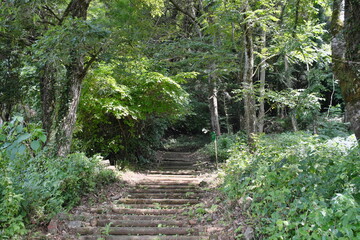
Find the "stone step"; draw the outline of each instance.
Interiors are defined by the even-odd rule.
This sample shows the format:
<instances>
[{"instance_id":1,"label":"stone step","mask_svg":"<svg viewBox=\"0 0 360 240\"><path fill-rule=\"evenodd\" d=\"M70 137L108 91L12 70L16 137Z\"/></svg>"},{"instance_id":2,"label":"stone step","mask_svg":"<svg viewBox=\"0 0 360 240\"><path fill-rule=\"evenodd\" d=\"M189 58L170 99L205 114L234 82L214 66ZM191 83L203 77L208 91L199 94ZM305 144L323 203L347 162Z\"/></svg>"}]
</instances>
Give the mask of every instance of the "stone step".
<instances>
[{"instance_id":1,"label":"stone step","mask_svg":"<svg viewBox=\"0 0 360 240\"><path fill-rule=\"evenodd\" d=\"M117 214L111 213L113 214L93 214L91 218L87 215L75 215L63 220L80 221L89 221L93 219L100 220L108 220L112 221L121 220L176 220L182 220L187 221L185 216L180 215L176 215L177 213L164 214L160 215L153 215L147 214L149 215L139 214L130 215L124 214Z\"/></svg>"},{"instance_id":2,"label":"stone step","mask_svg":"<svg viewBox=\"0 0 360 240\"><path fill-rule=\"evenodd\" d=\"M156 236L143 235L141 236L115 236L99 235L95 236L91 235L92 236L81 236L77 239L82 240L97 240L101 239L108 240L208 240L211 239L207 236L160 236L162 235Z\"/></svg>"},{"instance_id":3,"label":"stone step","mask_svg":"<svg viewBox=\"0 0 360 240\"><path fill-rule=\"evenodd\" d=\"M137 188L143 188L141 189L148 188L177 188L175 189L184 188L194 188L198 186L198 184L194 183L182 183L174 182L170 183L164 182L156 182L152 181L154 182L148 182L140 183L134 187Z\"/></svg>"},{"instance_id":4,"label":"stone step","mask_svg":"<svg viewBox=\"0 0 360 240\"><path fill-rule=\"evenodd\" d=\"M131 194L136 193L174 193L182 193L184 194L188 192L199 193L199 194L204 192L205 191L195 188L179 188L181 189L173 188L148 188L144 189L132 189L127 192Z\"/></svg>"},{"instance_id":5,"label":"stone step","mask_svg":"<svg viewBox=\"0 0 360 240\"><path fill-rule=\"evenodd\" d=\"M161 182L157 181L154 179L143 179L137 183L141 184L139 185L175 185L173 184L181 185L197 185L201 182L200 181L199 179L193 180L192 179L188 180L177 180L179 181L171 180L162 180Z\"/></svg>"},{"instance_id":6,"label":"stone step","mask_svg":"<svg viewBox=\"0 0 360 240\"><path fill-rule=\"evenodd\" d=\"M196 166L192 165L180 165L182 166L174 165L161 165L157 168L160 170L164 171L181 170L195 170L193 171L197 170Z\"/></svg>"},{"instance_id":7,"label":"stone step","mask_svg":"<svg viewBox=\"0 0 360 240\"><path fill-rule=\"evenodd\" d=\"M183 171L198 171L199 167L195 166L187 166L183 167L173 166L161 166L156 168L158 169L156 170L163 171L172 171L176 170Z\"/></svg>"},{"instance_id":8,"label":"stone step","mask_svg":"<svg viewBox=\"0 0 360 240\"><path fill-rule=\"evenodd\" d=\"M169 205L163 204L124 204L120 203L116 206L119 207L120 207L132 209L138 208L143 209L176 209L183 208L184 206L184 204L173 204Z\"/></svg>"},{"instance_id":9,"label":"stone step","mask_svg":"<svg viewBox=\"0 0 360 240\"><path fill-rule=\"evenodd\" d=\"M168 161L164 160L159 163L159 166L181 166L179 167L188 166L192 166L196 164L196 162L190 161L181 161L183 162L177 161L170 161L172 160Z\"/></svg>"},{"instance_id":10,"label":"stone step","mask_svg":"<svg viewBox=\"0 0 360 240\"><path fill-rule=\"evenodd\" d=\"M159 180L163 178L165 178L180 179L185 178L196 179L197 177L196 175L182 174L175 175L169 174L146 174L147 179L149 177L160 179Z\"/></svg>"},{"instance_id":11,"label":"stone step","mask_svg":"<svg viewBox=\"0 0 360 240\"><path fill-rule=\"evenodd\" d=\"M127 198L143 198L158 199L162 199L173 198L171 199L178 198L182 199L191 198L200 198L200 195L193 192L179 193L174 193L170 192L164 193L163 192L159 193L154 193L150 191L147 193L131 193L127 195Z\"/></svg>"},{"instance_id":12,"label":"stone step","mask_svg":"<svg viewBox=\"0 0 360 240\"><path fill-rule=\"evenodd\" d=\"M135 183L125 194L121 193L101 204L96 207L90 209L86 208L78 214L62 217L68 223L69 233L75 238L68 238L66 239L97 240L101 239L106 240L209 240L210 236L205 236L208 228L198 227L197 221L186 214L189 206L200 202L201 194L205 192L199 187L202 180L199 176L202 172L196 169L202 170L197 161L192 158L193 153L175 152L160 152L159 168L155 170L141 172ZM109 167L109 163L105 162L102 164ZM214 235L210 239L216 239Z\"/></svg>"},{"instance_id":13,"label":"stone step","mask_svg":"<svg viewBox=\"0 0 360 240\"><path fill-rule=\"evenodd\" d=\"M165 161L170 161L185 162L197 162L197 161L193 159L186 156L187 157L175 157L177 156L173 157L165 156L160 160L160 162Z\"/></svg>"},{"instance_id":14,"label":"stone step","mask_svg":"<svg viewBox=\"0 0 360 240\"><path fill-rule=\"evenodd\" d=\"M193 182L197 182L198 180L197 178L187 177L172 177L164 176L160 177L148 176L144 179L149 180L155 180L159 182L159 181L163 182L161 181L166 181L170 182L170 181L174 182L185 181Z\"/></svg>"},{"instance_id":15,"label":"stone step","mask_svg":"<svg viewBox=\"0 0 360 240\"><path fill-rule=\"evenodd\" d=\"M127 208L119 207L113 207L110 209L94 208L90 210L91 213L95 213L99 214L106 213L128 214L133 215L163 215L176 214L184 212L184 209L136 209Z\"/></svg>"},{"instance_id":16,"label":"stone step","mask_svg":"<svg viewBox=\"0 0 360 240\"><path fill-rule=\"evenodd\" d=\"M183 220L180 215L178 216L171 213L168 215L165 214L161 215L137 215L113 214L115 213L110 214L84 213L84 212L78 215L61 215L61 217L59 217L59 220L72 221L90 221L94 219L97 220L99 219L104 220L114 221L121 220L174 220L176 216L177 220L181 219Z\"/></svg>"},{"instance_id":17,"label":"stone step","mask_svg":"<svg viewBox=\"0 0 360 240\"><path fill-rule=\"evenodd\" d=\"M180 227L188 226L189 222L184 221L172 220L152 220L154 219L146 220L112 220L108 219L106 220L100 219L96 221L96 226L104 227L105 226L111 224L110 226L113 227L157 227L161 226L166 227L171 227L175 226Z\"/></svg>"},{"instance_id":18,"label":"stone step","mask_svg":"<svg viewBox=\"0 0 360 240\"><path fill-rule=\"evenodd\" d=\"M144 171L141 173L148 174L159 174L176 175L195 175L195 176L200 174L202 172L198 171L194 171L182 170L166 171L150 170L146 171Z\"/></svg>"},{"instance_id":19,"label":"stone step","mask_svg":"<svg viewBox=\"0 0 360 240\"><path fill-rule=\"evenodd\" d=\"M74 232L81 235L102 234L106 231L106 234L113 235L157 235L161 234L166 235L189 235L198 236L202 229L191 227L110 227L106 228L90 227L79 227L74 229Z\"/></svg>"},{"instance_id":20,"label":"stone step","mask_svg":"<svg viewBox=\"0 0 360 240\"><path fill-rule=\"evenodd\" d=\"M120 199L119 198L118 203L129 204L152 204L156 203L163 204L194 204L199 202L199 200L197 199L189 199L191 198L183 199L151 199L133 198L126 198L124 199Z\"/></svg>"}]
</instances>

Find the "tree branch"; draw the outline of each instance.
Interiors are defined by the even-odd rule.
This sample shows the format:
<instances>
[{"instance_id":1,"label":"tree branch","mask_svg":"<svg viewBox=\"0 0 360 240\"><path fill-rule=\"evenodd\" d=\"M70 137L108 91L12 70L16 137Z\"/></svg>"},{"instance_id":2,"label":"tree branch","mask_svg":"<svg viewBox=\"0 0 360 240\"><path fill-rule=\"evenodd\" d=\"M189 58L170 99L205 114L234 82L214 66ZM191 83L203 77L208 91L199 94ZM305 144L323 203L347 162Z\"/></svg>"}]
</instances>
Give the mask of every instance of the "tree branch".
<instances>
[{"instance_id":1,"label":"tree branch","mask_svg":"<svg viewBox=\"0 0 360 240\"><path fill-rule=\"evenodd\" d=\"M104 46L101 46L96 53L94 53L91 57L84 65L84 67L81 73L81 77L85 77L86 73L87 73L91 66L96 60L97 58L103 50L104 48Z\"/></svg>"},{"instance_id":2,"label":"tree branch","mask_svg":"<svg viewBox=\"0 0 360 240\"><path fill-rule=\"evenodd\" d=\"M175 8L187 16L194 22L196 23L196 18L195 18L189 13L183 9L182 9L180 5L173 0L169 0L175 7Z\"/></svg>"},{"instance_id":3,"label":"tree branch","mask_svg":"<svg viewBox=\"0 0 360 240\"><path fill-rule=\"evenodd\" d=\"M177 10L181 12L185 15L189 17L194 24L196 24L200 29L201 27L201 25L200 24L194 16L193 16L188 12L183 9L178 3L173 0L169 0L174 6Z\"/></svg>"},{"instance_id":4,"label":"tree branch","mask_svg":"<svg viewBox=\"0 0 360 240\"><path fill-rule=\"evenodd\" d=\"M279 54L276 54L272 55L268 57L263 59L257 66L252 76L252 78L255 76L258 70L262 64L263 64L268 60L278 55Z\"/></svg>"},{"instance_id":5,"label":"tree branch","mask_svg":"<svg viewBox=\"0 0 360 240\"><path fill-rule=\"evenodd\" d=\"M45 5L41 7L48 11L51 15L57 19L60 24L62 20L58 17L55 13L48 5ZM52 25L54 25L53 23Z\"/></svg>"}]
</instances>

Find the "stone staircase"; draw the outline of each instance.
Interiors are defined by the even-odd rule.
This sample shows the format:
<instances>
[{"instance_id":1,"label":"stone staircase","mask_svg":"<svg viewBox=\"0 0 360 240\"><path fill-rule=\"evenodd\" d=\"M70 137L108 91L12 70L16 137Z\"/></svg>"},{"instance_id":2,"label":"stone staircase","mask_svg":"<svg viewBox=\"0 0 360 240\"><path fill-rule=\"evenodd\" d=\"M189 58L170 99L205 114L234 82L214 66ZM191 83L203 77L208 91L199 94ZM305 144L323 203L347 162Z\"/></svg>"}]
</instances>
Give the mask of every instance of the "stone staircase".
<instances>
[{"instance_id":1,"label":"stone staircase","mask_svg":"<svg viewBox=\"0 0 360 240\"><path fill-rule=\"evenodd\" d=\"M122 196L114 199L109 199L107 203L90 209L86 212L80 212L70 217L67 223L72 239L91 240L98 240L102 239L111 240L134 240L138 239L145 240L192 240L211 239L207 234L206 227L198 225L196 220L192 219L188 214L188 207L201 202L202 191L200 187L202 183L199 174L201 173L198 163L191 157L191 153L175 152L162 152L158 158L157 168L145 171L140 174L140 179Z\"/></svg>"}]
</instances>

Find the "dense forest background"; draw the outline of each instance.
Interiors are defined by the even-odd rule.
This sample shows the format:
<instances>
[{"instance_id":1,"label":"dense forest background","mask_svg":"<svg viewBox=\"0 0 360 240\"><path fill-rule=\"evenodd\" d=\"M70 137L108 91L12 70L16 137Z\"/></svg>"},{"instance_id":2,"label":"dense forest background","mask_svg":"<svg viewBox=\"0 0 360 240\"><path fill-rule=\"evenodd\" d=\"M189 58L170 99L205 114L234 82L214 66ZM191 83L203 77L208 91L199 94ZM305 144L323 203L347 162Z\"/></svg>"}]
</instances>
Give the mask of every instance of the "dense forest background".
<instances>
[{"instance_id":1,"label":"dense forest background","mask_svg":"<svg viewBox=\"0 0 360 240\"><path fill-rule=\"evenodd\" d=\"M202 135L209 140L212 131L223 141L223 161L229 156L229 142L237 142L235 135L240 135L250 154L265 149L262 136L293 132L319 136L323 140L349 136L349 130L360 140L360 44L360 14L360 3L356 0L229 0L68 0L17 0L0 2L0 93L1 149L0 168L4 169L0 186L0 200L7 203L0 206L0 228L3 234L23 234L25 230L20 223L30 215L37 217L36 221L45 221L47 213L56 212L53 195L68 193L59 200L61 206L71 206L73 197L83 188L93 188L97 183L110 181L109 173L98 172L94 166L99 156L86 158L98 154L109 159L118 166L137 165L152 162L154 150L164 147L164 139L175 138L184 135ZM33 190L24 190L25 185L34 187L40 183L53 183L38 193L45 206L23 211L23 201ZM92 180L71 179L63 186L61 177L54 173L51 178L45 179L41 174L63 168L68 171L76 162L85 168L68 174L75 176L83 170L82 177L92 175ZM356 177L356 171L346 166L348 182ZM288 141L290 147L299 141L285 138L280 141ZM84 160L91 168L81 165ZM351 146L357 143L353 136ZM311 145L313 140L303 140ZM356 150L351 159L355 161ZM229 192L240 195L236 190Z\"/></svg>"}]
</instances>

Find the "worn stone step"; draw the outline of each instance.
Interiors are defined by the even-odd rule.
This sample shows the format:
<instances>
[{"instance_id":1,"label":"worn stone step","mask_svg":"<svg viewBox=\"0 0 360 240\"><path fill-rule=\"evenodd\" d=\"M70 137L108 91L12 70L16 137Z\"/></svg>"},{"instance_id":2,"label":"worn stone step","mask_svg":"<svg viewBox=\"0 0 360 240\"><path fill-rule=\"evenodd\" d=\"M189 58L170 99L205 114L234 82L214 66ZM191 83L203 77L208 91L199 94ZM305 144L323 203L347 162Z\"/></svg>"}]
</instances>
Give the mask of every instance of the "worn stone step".
<instances>
[{"instance_id":1,"label":"worn stone step","mask_svg":"<svg viewBox=\"0 0 360 240\"><path fill-rule=\"evenodd\" d=\"M183 199L151 199L133 198L125 198L123 199L119 199L118 201L119 203L128 204L152 204L156 203L163 204L189 204L187 203L194 204L199 202L199 200L197 199L189 199L191 198Z\"/></svg>"},{"instance_id":2,"label":"worn stone step","mask_svg":"<svg viewBox=\"0 0 360 240\"><path fill-rule=\"evenodd\" d=\"M198 186L198 184L194 183L179 183L175 182L171 183L159 182L145 182L144 183L140 183L134 187L137 188L153 188L151 187L160 188L177 188L175 189L184 188L193 188Z\"/></svg>"},{"instance_id":3,"label":"worn stone step","mask_svg":"<svg viewBox=\"0 0 360 240\"><path fill-rule=\"evenodd\" d=\"M164 160L159 163L159 166L181 166L179 167L186 166L192 166L196 164L196 162L190 161L181 161L183 162L177 161L168 161Z\"/></svg>"},{"instance_id":4,"label":"worn stone step","mask_svg":"<svg viewBox=\"0 0 360 240\"><path fill-rule=\"evenodd\" d=\"M195 193L196 192L175 193L169 192L166 193L162 192L158 193L154 193L149 191L148 193L129 193L127 196L127 198L145 198L158 199L162 199L173 198L171 199L177 198L184 199L188 198L192 198L196 199L200 198L200 195Z\"/></svg>"},{"instance_id":5,"label":"worn stone step","mask_svg":"<svg viewBox=\"0 0 360 240\"><path fill-rule=\"evenodd\" d=\"M100 214L94 213L90 214L84 213L82 213L78 215L62 215L59 219L59 220L72 221L88 221L88 222L94 219L109 220L109 221L126 220L174 220L175 218L178 220L183 219L185 218L181 218L181 215L178 216L173 213L168 214L168 215L164 214L160 215L143 215L143 212L139 215L115 214L117 213L107 214Z\"/></svg>"},{"instance_id":6,"label":"worn stone step","mask_svg":"<svg viewBox=\"0 0 360 240\"><path fill-rule=\"evenodd\" d=\"M161 171L168 171L181 170L196 171L198 170L198 167L196 166L179 167L175 166L163 166L156 168Z\"/></svg>"},{"instance_id":7,"label":"worn stone step","mask_svg":"<svg viewBox=\"0 0 360 240\"><path fill-rule=\"evenodd\" d=\"M106 209L100 208L94 208L90 209L90 212L99 214L106 213L128 214L135 215L162 215L175 214L184 212L184 209L175 209L177 208L171 209L135 209L119 207L113 207L111 208Z\"/></svg>"},{"instance_id":8,"label":"worn stone step","mask_svg":"<svg viewBox=\"0 0 360 240\"><path fill-rule=\"evenodd\" d=\"M111 198L107 201L95 208L80 210L78 215L65 216L64 220L68 222L69 233L73 234L71 239L92 240L104 239L105 240L203 240L209 240L207 228L197 227L197 221L186 214L189 206L200 202L200 197L204 192L200 187L202 172L197 170L204 170L193 157L193 153L175 152L163 152L159 154L158 168L150 171L142 171L136 181L131 183L131 187L127 192L127 197L123 197L123 193ZM108 163L102 163L108 167ZM210 239L216 239L213 235Z\"/></svg>"},{"instance_id":9,"label":"worn stone step","mask_svg":"<svg viewBox=\"0 0 360 240\"><path fill-rule=\"evenodd\" d=\"M171 178L165 179L166 178L161 179L161 182L158 181L158 179L152 178L148 178L141 180L140 183L151 183L155 184L160 183L163 185L166 185L163 183L168 183L166 184L170 185L174 183L178 183L193 184L199 184L199 179L169 179Z\"/></svg>"},{"instance_id":10,"label":"worn stone step","mask_svg":"<svg viewBox=\"0 0 360 240\"><path fill-rule=\"evenodd\" d=\"M165 204L126 204L118 203L117 207L122 207L132 209L140 208L141 209L176 209L183 208L186 206L183 204L173 204L169 205Z\"/></svg>"},{"instance_id":11,"label":"worn stone step","mask_svg":"<svg viewBox=\"0 0 360 240\"><path fill-rule=\"evenodd\" d=\"M99 235L95 236L93 235L89 236L79 236L78 239L81 240L96 240L100 239L109 240L207 240L211 239L207 236L160 236L162 235L156 236L143 235L141 236L115 236Z\"/></svg>"},{"instance_id":12,"label":"worn stone step","mask_svg":"<svg viewBox=\"0 0 360 240\"><path fill-rule=\"evenodd\" d=\"M199 171L194 171L182 170L166 171L150 170L146 171L144 171L141 173L148 174L159 174L176 175L196 175L194 176L201 174L201 172Z\"/></svg>"},{"instance_id":13,"label":"worn stone step","mask_svg":"<svg viewBox=\"0 0 360 240\"><path fill-rule=\"evenodd\" d=\"M146 215L142 213L140 214L134 214L130 215L126 214L118 214L114 213L112 214L108 214L104 215L100 214L101 215L95 215L91 218L87 218L87 219L80 215L79 218L75 217L71 219L76 220L77 219L83 221L85 220L89 221L92 219L98 219L114 221L119 220L182 220L186 221L186 216L181 215L177 215L177 213L161 214L156 215L146 214Z\"/></svg>"},{"instance_id":14,"label":"worn stone step","mask_svg":"<svg viewBox=\"0 0 360 240\"><path fill-rule=\"evenodd\" d=\"M143 177L142 180L151 179L153 180L154 179L159 182L164 181L166 179L173 180L177 180L181 182L185 180L195 180L198 178L196 177L182 177L175 175L162 176L156 177L151 175L147 175Z\"/></svg>"},{"instance_id":15,"label":"worn stone step","mask_svg":"<svg viewBox=\"0 0 360 240\"><path fill-rule=\"evenodd\" d=\"M161 165L157 168L164 171L179 170L195 170L197 169L196 166L192 165L180 165L182 166L176 165L165 165L163 166Z\"/></svg>"},{"instance_id":16,"label":"worn stone step","mask_svg":"<svg viewBox=\"0 0 360 240\"><path fill-rule=\"evenodd\" d=\"M186 185L199 185L200 181L199 179L193 180L180 180L176 181L172 180L168 180L156 181L156 179L143 179L138 183L141 185Z\"/></svg>"},{"instance_id":17,"label":"worn stone step","mask_svg":"<svg viewBox=\"0 0 360 240\"><path fill-rule=\"evenodd\" d=\"M111 223L110 227L157 227L161 226L166 227L171 227L175 226L180 227L188 226L190 222L175 220L152 220L154 219L148 220L111 220L107 219L107 220L105 220L101 219L97 220L96 225L97 226L103 227L110 224Z\"/></svg>"},{"instance_id":18,"label":"worn stone step","mask_svg":"<svg viewBox=\"0 0 360 240\"><path fill-rule=\"evenodd\" d=\"M157 235L161 234L168 235L189 235L198 236L200 231L203 231L198 228L188 227L110 227L106 229L105 228L91 227L79 227L74 229L74 232L81 235L102 234L106 230L106 234L113 235Z\"/></svg>"},{"instance_id":19,"label":"worn stone step","mask_svg":"<svg viewBox=\"0 0 360 240\"><path fill-rule=\"evenodd\" d=\"M160 162L165 161L169 161L184 162L195 162L197 161L192 158L186 157L188 156L184 157L175 157L177 156L173 157L165 156L160 160Z\"/></svg>"},{"instance_id":20,"label":"worn stone step","mask_svg":"<svg viewBox=\"0 0 360 240\"><path fill-rule=\"evenodd\" d=\"M131 194L136 193L182 193L184 194L188 192L193 192L199 194L203 193L204 191L197 188L179 188L181 189L173 188L148 188L144 189L132 189L127 192Z\"/></svg>"},{"instance_id":21,"label":"worn stone step","mask_svg":"<svg viewBox=\"0 0 360 240\"><path fill-rule=\"evenodd\" d=\"M182 174L175 175L169 174L146 174L146 177L156 178L160 180L160 179L165 178L178 179L187 178L194 179L198 177L196 175Z\"/></svg>"}]
</instances>

